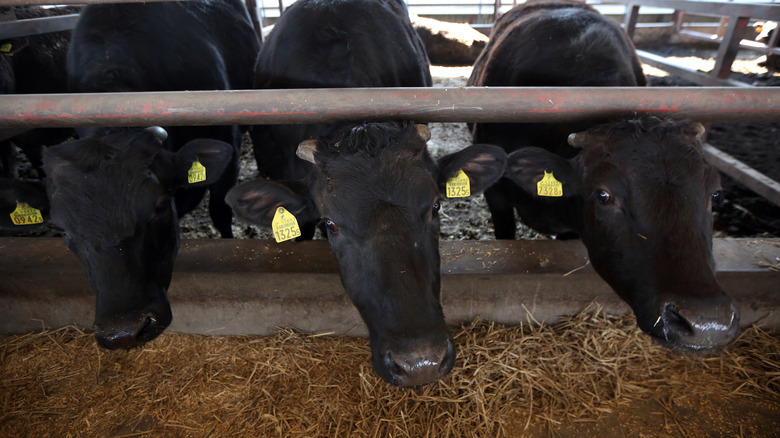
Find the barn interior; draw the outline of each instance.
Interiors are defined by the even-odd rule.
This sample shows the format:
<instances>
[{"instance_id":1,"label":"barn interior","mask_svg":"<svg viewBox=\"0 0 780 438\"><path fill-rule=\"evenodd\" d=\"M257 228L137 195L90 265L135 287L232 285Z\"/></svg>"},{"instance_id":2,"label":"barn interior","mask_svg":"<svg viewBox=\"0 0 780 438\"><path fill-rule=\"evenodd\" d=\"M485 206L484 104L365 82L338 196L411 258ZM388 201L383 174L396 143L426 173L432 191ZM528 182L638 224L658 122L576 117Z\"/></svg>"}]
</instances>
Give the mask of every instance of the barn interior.
<instances>
[{"instance_id":1,"label":"barn interior","mask_svg":"<svg viewBox=\"0 0 780 438\"><path fill-rule=\"evenodd\" d=\"M0 436L410 436L647 436L652 437L777 436L780 429L780 234L778 121L712 122L706 141L726 154L721 172L727 201L715 212L715 242L718 277L743 305L743 329L736 341L719 351L703 355L666 349L640 331L629 309L594 272L580 243L556 241L519 224L520 241L503 244L492 239L490 215L482 197L447 202L442 217L442 264L444 305L459 356L450 375L424 387L398 388L387 384L372 371L365 327L344 293L326 241L273 244L270 231L250 225L234 223L235 239L219 241L204 204L181 222L183 243L170 292L175 319L171 328L145 347L126 351L107 351L98 347L90 331L95 304L78 265L53 227L21 232L0 231L0 244L5 254L0 263ZM768 18L750 16L745 29L729 29L739 16L695 15L702 2L638 1L599 4L602 12L632 27L637 48L647 53L643 60L651 86L692 86L727 87L725 80L769 89L778 86L780 75L771 66L776 47L739 48L726 78L717 75L731 32L745 32L742 41L755 40ZM494 3L445 8L409 0L409 8L432 38L449 22L470 23L465 43L440 51L473 60L483 38L494 18ZM471 144L465 121L431 124L430 150L435 157ZM462 88L471 70L466 62L435 59L433 43L429 43L435 87ZM271 26L280 12L277 2L250 2L258 11L257 26ZM249 136L245 138L240 181L256 177ZM20 178L37 178L21 152L18 156ZM631 6L639 6L635 23L629 22ZM688 67L664 70L664 61ZM499 12L512 8L511 2L498 2ZM535 294L509 299L531 287ZM306 296L315 284L322 293ZM776 15L780 6L765 3Z\"/></svg>"}]
</instances>

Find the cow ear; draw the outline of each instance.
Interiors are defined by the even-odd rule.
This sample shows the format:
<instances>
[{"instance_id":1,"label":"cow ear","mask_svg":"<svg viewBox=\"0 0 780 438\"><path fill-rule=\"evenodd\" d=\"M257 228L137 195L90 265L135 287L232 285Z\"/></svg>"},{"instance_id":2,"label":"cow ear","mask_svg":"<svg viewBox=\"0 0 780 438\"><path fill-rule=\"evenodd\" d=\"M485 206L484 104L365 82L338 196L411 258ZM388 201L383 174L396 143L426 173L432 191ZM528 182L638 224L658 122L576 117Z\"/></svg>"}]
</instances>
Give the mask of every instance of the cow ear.
<instances>
[{"instance_id":1,"label":"cow ear","mask_svg":"<svg viewBox=\"0 0 780 438\"><path fill-rule=\"evenodd\" d=\"M233 161L234 149L229 143L212 139L197 139L189 142L176 153L174 160L174 168L175 176L174 183L176 187L183 186L199 186L212 184L218 180L229 164Z\"/></svg>"},{"instance_id":2,"label":"cow ear","mask_svg":"<svg viewBox=\"0 0 780 438\"><path fill-rule=\"evenodd\" d=\"M438 160L439 171L437 181L440 191L445 192L446 182L461 170L466 174L470 181L470 188L473 193L480 192L486 189L496 182L503 175L508 157L503 149L496 146L484 144L476 144L457 152L443 157Z\"/></svg>"},{"instance_id":3,"label":"cow ear","mask_svg":"<svg viewBox=\"0 0 780 438\"><path fill-rule=\"evenodd\" d=\"M49 220L50 216L50 204L46 193L45 186L42 182L36 182L22 181L10 179L0 179L0 228L18 228L25 225L30 225L44 221ZM28 210L25 211L19 210L21 204L25 204L40 213ZM24 205L20 208L25 209ZM31 218L35 220L30 221Z\"/></svg>"},{"instance_id":4,"label":"cow ear","mask_svg":"<svg viewBox=\"0 0 780 438\"><path fill-rule=\"evenodd\" d=\"M309 194L308 186L300 181L285 181L255 180L240 184L232 188L226 196L225 201L233 210L237 217L249 223L264 226L271 226L272 220L278 207L283 207L295 216L299 223L314 221L317 217L317 212Z\"/></svg>"},{"instance_id":5,"label":"cow ear","mask_svg":"<svg viewBox=\"0 0 780 438\"><path fill-rule=\"evenodd\" d=\"M577 186L572 165L569 161L555 154L543 149L535 147L527 147L509 154L505 176L514 182L525 192L532 195L539 195L538 183L548 174L557 181L561 183L561 196L566 196L575 192Z\"/></svg>"}]
</instances>

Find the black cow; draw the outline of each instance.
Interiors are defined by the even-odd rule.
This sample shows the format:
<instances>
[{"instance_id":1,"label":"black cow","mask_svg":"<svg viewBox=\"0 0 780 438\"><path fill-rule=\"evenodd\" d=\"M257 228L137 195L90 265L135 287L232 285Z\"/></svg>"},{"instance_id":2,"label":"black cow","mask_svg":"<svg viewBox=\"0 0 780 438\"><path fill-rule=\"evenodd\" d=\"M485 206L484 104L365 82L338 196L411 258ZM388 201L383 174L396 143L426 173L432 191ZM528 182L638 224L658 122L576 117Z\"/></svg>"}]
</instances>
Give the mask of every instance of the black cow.
<instances>
[{"instance_id":1,"label":"black cow","mask_svg":"<svg viewBox=\"0 0 780 438\"><path fill-rule=\"evenodd\" d=\"M479 124L474 127L474 141L497 144L510 153L505 178L485 192L499 238L514 238L514 209L525 223L543 232L565 236L581 236L595 269L633 309L641 329L666 345L692 349L708 349L729 343L737 335L739 315L735 303L715 281L711 248L712 232L711 201L719 197L719 175L704 161L699 141L704 129L699 124L650 118L615 122L594 127L595 122L582 124ZM468 82L472 85L559 86L629 86L646 84L632 45L620 28L584 4L567 2L529 2L511 10L499 20L486 50L481 55ZM561 183L548 185L553 178Z\"/></svg>"},{"instance_id":2,"label":"black cow","mask_svg":"<svg viewBox=\"0 0 780 438\"><path fill-rule=\"evenodd\" d=\"M224 196L237 179L238 129L234 127L208 127L171 129L170 139L163 129L157 138L144 130L92 129L84 139L48 149L43 156L53 222L64 229L67 243L80 260L97 298L95 333L99 344L110 349L138 346L158 335L170 323L171 313L165 296L178 246L178 217L196 206L208 186L211 191L210 214L223 237L231 236L231 210L224 202ZM134 4L96 4L83 8L68 54L69 85L73 91L90 92L186 90L249 88L253 61L259 44L242 2L222 1Z\"/></svg>"},{"instance_id":3,"label":"black cow","mask_svg":"<svg viewBox=\"0 0 780 438\"><path fill-rule=\"evenodd\" d=\"M261 48L255 67L254 88L265 89L375 87L419 87L432 85L428 58L421 40L412 26L405 4L400 0L341 0L335 1L299 0L284 12ZM275 125L253 126L252 137L255 155L260 173L276 180L302 178L309 173L312 164L296 158L295 152L300 142L335 132L346 124L311 124L307 125ZM315 223L302 224L303 238L311 238L314 232Z\"/></svg>"},{"instance_id":4,"label":"black cow","mask_svg":"<svg viewBox=\"0 0 780 438\"><path fill-rule=\"evenodd\" d=\"M555 234L573 232L581 237L595 269L632 308L641 329L666 346L693 349L707 349L726 345L737 336L739 325L739 313L735 301L726 294L715 278L712 250L712 204L720 199L720 179L716 170L704 160L700 143L704 128L698 123L647 118L613 122L570 135L569 143L582 151L569 161L542 148L526 147L510 154L506 174L517 186L515 206L526 223L544 232ZM561 197L540 197L537 186L548 171L561 183Z\"/></svg>"},{"instance_id":5,"label":"black cow","mask_svg":"<svg viewBox=\"0 0 780 438\"><path fill-rule=\"evenodd\" d=\"M63 229L65 242L83 265L89 284L97 294L94 328L98 344L107 348L127 348L143 344L160 334L171 322L171 311L167 298L167 289L171 279L173 264L179 245L178 220L173 198L175 189L190 185L204 186L215 182L232 162L233 147L221 141L209 139L193 140L175 153L162 146L166 131L157 128L144 131L126 131L105 136L75 140L46 148L43 157L47 184L0 179L0 225L6 228L29 224L33 215L39 220L50 220ZM38 211L15 222L10 214L18 209L21 202ZM189 174L195 161L203 167L206 180L190 183Z\"/></svg>"},{"instance_id":6,"label":"black cow","mask_svg":"<svg viewBox=\"0 0 780 438\"><path fill-rule=\"evenodd\" d=\"M259 43L245 6L240 0L200 1L88 5L82 11L68 51L68 85L71 92L109 92L249 89L252 83L252 67L259 48ZM230 208L224 203L224 196L237 180L241 137L236 126L211 126L207 127L167 127L172 150L177 150L189 141L199 138L215 138L234 145L234 157L221 178L208 187L210 191L209 213L215 226L223 237L232 237ZM175 200L180 217L195 208L204 195L206 187L181 188ZM109 129L79 129L81 137L101 135L116 130Z\"/></svg>"},{"instance_id":7,"label":"black cow","mask_svg":"<svg viewBox=\"0 0 780 438\"><path fill-rule=\"evenodd\" d=\"M339 265L343 284L370 330L374 370L382 377L395 385L408 386L426 384L447 374L455 361L454 344L443 319L439 297L438 210L440 206L437 184L462 167L471 180L475 193L499 178L506 158L502 150L489 146L472 147L435 164L424 147L430 132L422 125L415 130L411 123L345 123L318 125L255 126L252 136L259 170L277 182L260 181L235 187L227 197L238 217L260 225L269 225L279 205L294 213L301 225L302 238L311 238L321 217ZM405 4L399 0L299 0L283 14L261 49L256 66L255 83L256 88L303 88L431 86L432 82L427 54L409 19Z\"/></svg>"},{"instance_id":8,"label":"black cow","mask_svg":"<svg viewBox=\"0 0 780 438\"><path fill-rule=\"evenodd\" d=\"M469 177L472 192L480 191L497 180L503 172L506 156L500 148L487 145L475 145L436 161L427 153L426 142L431 137L427 126L392 122L360 124L322 139L303 141L296 154L313 165L305 180L272 181L262 180L241 184L231 190L227 199L239 218L261 225L270 225L276 209L282 206L303 222L321 219L327 229L328 238L337 260L343 285L369 329L374 370L385 380L396 385L407 386L426 384L447 374L455 361L455 346L445 324L440 303L439 213L445 182L461 169Z\"/></svg>"}]
</instances>

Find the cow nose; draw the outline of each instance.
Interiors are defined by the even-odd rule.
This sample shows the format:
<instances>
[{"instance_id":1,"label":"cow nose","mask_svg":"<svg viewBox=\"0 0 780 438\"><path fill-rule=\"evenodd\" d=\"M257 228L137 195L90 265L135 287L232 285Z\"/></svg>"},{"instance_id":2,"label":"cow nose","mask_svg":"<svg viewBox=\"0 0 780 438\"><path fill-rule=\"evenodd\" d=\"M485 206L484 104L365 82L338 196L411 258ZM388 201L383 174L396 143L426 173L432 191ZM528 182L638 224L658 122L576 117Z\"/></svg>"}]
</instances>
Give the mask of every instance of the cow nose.
<instances>
[{"instance_id":1,"label":"cow nose","mask_svg":"<svg viewBox=\"0 0 780 438\"><path fill-rule=\"evenodd\" d=\"M395 350L388 349L385 353L383 359L383 364L390 377L389 382L401 387L418 386L428 384L445 376L453 368L455 357L455 350L453 340L449 337L445 342L432 347L422 347L413 349ZM382 377L386 375L382 372L378 372Z\"/></svg>"},{"instance_id":2,"label":"cow nose","mask_svg":"<svg viewBox=\"0 0 780 438\"><path fill-rule=\"evenodd\" d=\"M735 339L739 330L739 311L732 299L717 300L688 299L675 302L665 303L660 319L663 323L664 335L667 341L674 345L694 349L707 349L725 346Z\"/></svg>"},{"instance_id":3,"label":"cow nose","mask_svg":"<svg viewBox=\"0 0 780 438\"><path fill-rule=\"evenodd\" d=\"M107 349L128 349L134 347L140 346L153 339L163 332L170 322L170 317L161 316L149 313L130 317L118 317L105 322L95 322L93 327L98 345Z\"/></svg>"}]
</instances>

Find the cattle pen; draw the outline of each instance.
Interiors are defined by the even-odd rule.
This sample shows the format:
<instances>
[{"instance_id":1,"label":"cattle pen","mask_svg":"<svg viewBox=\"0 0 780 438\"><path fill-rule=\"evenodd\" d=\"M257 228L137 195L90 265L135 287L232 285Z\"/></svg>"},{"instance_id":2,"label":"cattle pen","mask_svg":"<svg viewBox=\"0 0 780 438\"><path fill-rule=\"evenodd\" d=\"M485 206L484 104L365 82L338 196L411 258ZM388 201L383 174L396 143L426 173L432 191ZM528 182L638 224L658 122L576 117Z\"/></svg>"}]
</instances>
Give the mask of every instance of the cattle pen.
<instances>
[{"instance_id":1,"label":"cattle pen","mask_svg":"<svg viewBox=\"0 0 780 438\"><path fill-rule=\"evenodd\" d=\"M459 356L451 376L422 388L396 389L371 373L364 323L342 288L331 249L325 240L279 244L267 240L195 239L183 240L169 292L175 318L166 333L142 349L109 352L98 349L88 332L94 316L94 300L78 261L59 238L0 237L0 281L0 436L467 436L777 436L780 420L780 241L776 238L715 238L713 244L719 282L741 303L743 335L720 354L701 356L664 350L639 331L628 307L591 268L584 246L579 241L447 241L441 243L442 303L448 323L453 326ZM571 121L603 116L655 115L709 122L780 122L780 88L720 86L651 88L432 88L404 89L262 90L60 95L0 95L0 137L39 127L56 127L316 123L343 120L413 120L419 122ZM780 184L707 144L705 153L713 165L780 206ZM49 4L48 0L0 0L0 4ZM780 5L771 7L773 17L780 20Z\"/></svg>"}]
</instances>

